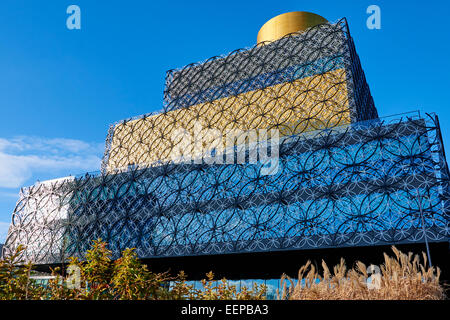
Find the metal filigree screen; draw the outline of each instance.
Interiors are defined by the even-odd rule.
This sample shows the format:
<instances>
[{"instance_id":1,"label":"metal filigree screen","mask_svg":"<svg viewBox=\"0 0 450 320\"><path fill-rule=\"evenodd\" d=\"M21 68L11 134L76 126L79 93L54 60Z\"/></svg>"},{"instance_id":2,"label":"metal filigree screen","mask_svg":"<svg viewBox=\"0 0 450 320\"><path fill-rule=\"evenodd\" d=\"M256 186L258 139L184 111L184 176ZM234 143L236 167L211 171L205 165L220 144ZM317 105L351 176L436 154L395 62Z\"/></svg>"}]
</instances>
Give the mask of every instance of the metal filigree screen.
<instances>
[{"instance_id":1,"label":"metal filigree screen","mask_svg":"<svg viewBox=\"0 0 450 320\"><path fill-rule=\"evenodd\" d=\"M25 258L39 264L59 263L71 256L83 257L93 238L107 240L115 258L124 248L135 247L140 258L216 254L423 242L449 240L448 187L449 174L443 149L438 120L434 115L379 119L345 21L334 24L324 24L265 45L243 50L167 73L163 112L130 119L112 125L108 135L101 173L37 184L23 189L13 215L4 253L9 254L20 244L26 245ZM245 137L241 143L224 144L227 135L238 132ZM266 173L267 163L259 152L263 150L275 164L276 170ZM194 139L187 144L181 143L180 130ZM213 152L215 160L223 160L230 155L233 161L206 161ZM212 134L202 135L199 143L197 127ZM181 149L187 157L177 154ZM271 132L270 138L261 133Z\"/></svg>"},{"instance_id":2,"label":"metal filigree screen","mask_svg":"<svg viewBox=\"0 0 450 320\"><path fill-rule=\"evenodd\" d=\"M280 168L275 175L260 175L262 164L170 164L118 173L111 173L33 186L24 190L13 216L13 221L5 247L8 252L21 243L27 245L27 258L40 263L57 262L68 256L82 256L92 240L100 237L108 242L116 257L121 250L127 247L136 247L140 257L149 257L210 254L385 244L408 242L423 242L425 234L430 242L449 239L448 193L448 175L437 118L431 116L424 119L419 117L365 122L293 136L281 140L279 154Z\"/></svg>"},{"instance_id":3,"label":"metal filigree screen","mask_svg":"<svg viewBox=\"0 0 450 320\"><path fill-rule=\"evenodd\" d=\"M265 45L236 51L224 56L212 58L202 63L192 64L178 70L172 70L167 73L163 112L125 120L111 126L107 141L105 156L102 166L104 171L124 170L130 165L157 164L172 161L177 158L180 141L177 131L181 128L194 136L198 127L215 130L224 137L231 132L259 129L276 129L284 136L337 126L354 122L377 118L378 116L345 20L333 24L323 24L301 33L296 33ZM204 139L203 144L216 146L218 152L224 152L223 141L213 135L208 139ZM202 150L193 148L188 151L192 157L202 156Z\"/></svg>"}]
</instances>

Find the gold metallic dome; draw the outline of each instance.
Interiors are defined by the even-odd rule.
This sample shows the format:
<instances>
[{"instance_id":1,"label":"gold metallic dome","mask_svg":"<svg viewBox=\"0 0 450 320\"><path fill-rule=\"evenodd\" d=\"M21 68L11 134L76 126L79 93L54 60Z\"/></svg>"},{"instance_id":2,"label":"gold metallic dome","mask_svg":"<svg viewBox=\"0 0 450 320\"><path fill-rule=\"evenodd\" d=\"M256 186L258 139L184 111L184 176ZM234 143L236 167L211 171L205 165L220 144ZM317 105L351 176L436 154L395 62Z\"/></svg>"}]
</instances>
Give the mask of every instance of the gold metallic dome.
<instances>
[{"instance_id":1,"label":"gold metallic dome","mask_svg":"<svg viewBox=\"0 0 450 320\"><path fill-rule=\"evenodd\" d=\"M326 19L316 14L307 12L301 12L298 11L294 12L290 12L279 15L271 19L264 24L259 31L257 37L257 45L265 41L274 41L279 39L291 33L305 30L311 27L328 22Z\"/></svg>"}]
</instances>

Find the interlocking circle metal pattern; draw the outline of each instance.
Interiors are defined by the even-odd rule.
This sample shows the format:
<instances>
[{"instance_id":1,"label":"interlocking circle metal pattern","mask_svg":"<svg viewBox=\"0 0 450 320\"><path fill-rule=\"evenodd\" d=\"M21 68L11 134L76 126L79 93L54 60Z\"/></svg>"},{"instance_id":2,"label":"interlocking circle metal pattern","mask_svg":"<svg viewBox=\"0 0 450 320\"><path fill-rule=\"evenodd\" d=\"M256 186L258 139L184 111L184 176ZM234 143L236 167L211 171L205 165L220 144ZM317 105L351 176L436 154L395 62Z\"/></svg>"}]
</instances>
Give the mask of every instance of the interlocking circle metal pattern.
<instances>
[{"instance_id":1,"label":"interlocking circle metal pattern","mask_svg":"<svg viewBox=\"0 0 450 320\"><path fill-rule=\"evenodd\" d=\"M379 119L345 21L334 24L324 24L265 45L243 50L167 72L164 111L115 123L110 129L101 173L37 184L23 189L13 215L3 254L9 254L20 244L25 245L24 259L43 264L63 262L70 256L82 257L94 238L107 240L115 258L127 247L135 247L140 258L195 255L386 244L407 242L440 241L449 238L448 189L449 174L442 144L441 133L437 117L414 115L389 119ZM277 146L276 171L264 175L267 164L259 159L247 161L252 150L243 149L244 161L231 163L205 163L203 147L218 141L214 150L220 155L239 152L223 146L223 137L239 130L244 133L260 129L277 131L279 139L269 143ZM174 132L180 128L195 138L197 126L216 132L217 136L205 138L200 146L186 147L186 153L193 157L190 161L172 157L181 144ZM256 140L247 137L246 144L260 143L258 132Z\"/></svg>"}]
</instances>

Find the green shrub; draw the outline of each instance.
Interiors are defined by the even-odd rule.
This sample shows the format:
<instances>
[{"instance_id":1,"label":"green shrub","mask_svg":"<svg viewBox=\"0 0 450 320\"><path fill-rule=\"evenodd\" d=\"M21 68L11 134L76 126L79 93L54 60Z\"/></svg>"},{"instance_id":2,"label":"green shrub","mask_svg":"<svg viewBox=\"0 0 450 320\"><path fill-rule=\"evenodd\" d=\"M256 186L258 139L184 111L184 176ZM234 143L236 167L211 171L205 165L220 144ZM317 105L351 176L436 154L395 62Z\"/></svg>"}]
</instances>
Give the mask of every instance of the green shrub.
<instances>
[{"instance_id":1,"label":"green shrub","mask_svg":"<svg viewBox=\"0 0 450 320\"><path fill-rule=\"evenodd\" d=\"M24 263L21 259L22 253L25 249L23 246L19 245L14 254L1 260L0 261L0 300L10 300L39 299L45 295L45 290L43 287L38 285L30 279L32 272L32 263Z\"/></svg>"},{"instance_id":2,"label":"green shrub","mask_svg":"<svg viewBox=\"0 0 450 320\"><path fill-rule=\"evenodd\" d=\"M23 264L19 257L24 249L21 245L12 256L0 261L0 299L12 300L14 299L87 300L156 300L160 299L171 300L198 299L202 300L223 299L263 299L266 290L265 286L256 286L251 290L244 288L239 292L223 278L218 285L214 286L213 273L207 273L207 279L202 280L203 290L196 290L186 282L187 275L183 271L173 278L167 273L154 273L148 270L147 266L140 262L134 249L125 249L119 259L112 261L111 252L104 241L98 239L93 242L91 247L86 253L84 262L74 257L69 258L68 270L73 270L64 275L64 271L59 268L52 269L53 279L49 280L48 285L44 286L35 284L30 277L32 273L32 263ZM74 274L76 269L80 274Z\"/></svg>"}]
</instances>

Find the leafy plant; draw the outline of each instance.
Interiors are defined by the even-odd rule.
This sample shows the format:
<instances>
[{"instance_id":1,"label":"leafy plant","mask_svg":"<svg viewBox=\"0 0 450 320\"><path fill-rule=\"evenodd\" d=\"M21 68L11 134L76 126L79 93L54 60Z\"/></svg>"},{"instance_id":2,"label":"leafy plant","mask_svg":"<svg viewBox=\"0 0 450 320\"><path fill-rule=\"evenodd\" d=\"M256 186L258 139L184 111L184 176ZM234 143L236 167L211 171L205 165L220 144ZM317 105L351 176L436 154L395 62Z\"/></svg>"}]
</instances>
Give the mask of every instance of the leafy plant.
<instances>
[{"instance_id":1,"label":"leafy plant","mask_svg":"<svg viewBox=\"0 0 450 320\"><path fill-rule=\"evenodd\" d=\"M203 286L203 290L196 290L196 299L203 300L261 300L265 299L265 294L267 290L266 286L262 284L263 285L254 284L252 289L248 289L244 285L241 291L237 291L236 286L231 284L224 278L219 281L214 281L214 275L212 271L206 274L206 279L200 280Z\"/></svg>"},{"instance_id":2,"label":"leafy plant","mask_svg":"<svg viewBox=\"0 0 450 320\"><path fill-rule=\"evenodd\" d=\"M30 277L32 273L32 263L25 263L21 259L22 253L26 248L20 245L19 245L13 254L0 261L0 300L12 300L39 299L43 293L43 289L30 280Z\"/></svg>"},{"instance_id":3,"label":"leafy plant","mask_svg":"<svg viewBox=\"0 0 450 320\"><path fill-rule=\"evenodd\" d=\"M135 300L150 299L158 299L162 297L167 297L167 291L163 284L171 279L167 273L162 273L156 274L149 271L146 265L141 264L136 255L134 249L125 249L122 253L122 257L115 261L113 271L113 276L111 280L113 293L119 299Z\"/></svg>"},{"instance_id":4,"label":"leafy plant","mask_svg":"<svg viewBox=\"0 0 450 320\"><path fill-rule=\"evenodd\" d=\"M111 260L111 252L104 241L98 239L92 243L91 247L86 253L84 262L71 256L69 263L67 275L59 267L52 270L52 278L46 286L39 285L33 278L33 265L20 260L25 247L19 246L15 253L0 261L0 300L39 299L64 300L68 299L149 300L161 299L170 300L256 300L265 299L267 289L265 285L254 284L252 288L243 287L239 290L227 279L215 280L213 272L207 273L205 279L201 280L202 289L196 289L186 281L187 275L182 271L173 278L167 273L152 273L146 265L140 262L134 249L125 249L120 258L115 261ZM418 256L411 253L405 254L393 247L394 258L384 254L384 263L381 267L376 288L371 288L367 282L370 272L362 262L357 262L355 268L348 270L343 259L330 271L326 263L322 261L323 273L319 273L310 261L299 269L297 281L284 274L281 279L281 291L277 290L278 299L437 299L445 299L444 287L439 283L440 270L427 266L426 254L423 254L423 264ZM74 270L80 273L74 274Z\"/></svg>"}]
</instances>

